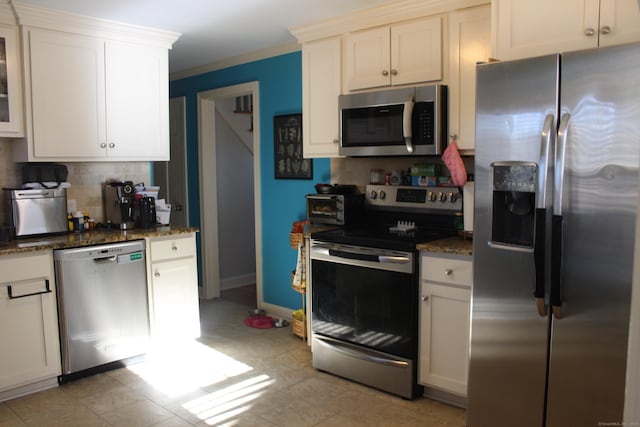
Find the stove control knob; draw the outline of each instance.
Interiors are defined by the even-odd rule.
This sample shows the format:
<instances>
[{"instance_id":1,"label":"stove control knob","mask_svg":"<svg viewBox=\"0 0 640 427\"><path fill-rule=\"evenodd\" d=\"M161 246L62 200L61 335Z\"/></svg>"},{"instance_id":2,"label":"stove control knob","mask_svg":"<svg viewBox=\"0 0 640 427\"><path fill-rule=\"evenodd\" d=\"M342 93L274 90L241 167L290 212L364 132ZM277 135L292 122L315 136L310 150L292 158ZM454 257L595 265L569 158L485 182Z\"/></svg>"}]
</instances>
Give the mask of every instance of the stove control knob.
<instances>
[{"instance_id":1,"label":"stove control knob","mask_svg":"<svg viewBox=\"0 0 640 427\"><path fill-rule=\"evenodd\" d=\"M369 198L372 199L376 199L377 197L377 192L374 190L372 190L369 194Z\"/></svg>"},{"instance_id":2,"label":"stove control knob","mask_svg":"<svg viewBox=\"0 0 640 427\"><path fill-rule=\"evenodd\" d=\"M379 197L382 201L383 200L386 198L386 194L382 189L379 193Z\"/></svg>"},{"instance_id":3,"label":"stove control knob","mask_svg":"<svg viewBox=\"0 0 640 427\"><path fill-rule=\"evenodd\" d=\"M436 199L436 195L433 191L429 191L428 194L428 200L431 201L435 201Z\"/></svg>"},{"instance_id":4,"label":"stove control knob","mask_svg":"<svg viewBox=\"0 0 640 427\"><path fill-rule=\"evenodd\" d=\"M453 193L449 193L449 199L451 203L455 203L458 198L458 194L451 192Z\"/></svg>"},{"instance_id":5,"label":"stove control knob","mask_svg":"<svg viewBox=\"0 0 640 427\"><path fill-rule=\"evenodd\" d=\"M439 200L442 202L446 202L447 198L447 194L443 192L439 192L438 195Z\"/></svg>"}]
</instances>

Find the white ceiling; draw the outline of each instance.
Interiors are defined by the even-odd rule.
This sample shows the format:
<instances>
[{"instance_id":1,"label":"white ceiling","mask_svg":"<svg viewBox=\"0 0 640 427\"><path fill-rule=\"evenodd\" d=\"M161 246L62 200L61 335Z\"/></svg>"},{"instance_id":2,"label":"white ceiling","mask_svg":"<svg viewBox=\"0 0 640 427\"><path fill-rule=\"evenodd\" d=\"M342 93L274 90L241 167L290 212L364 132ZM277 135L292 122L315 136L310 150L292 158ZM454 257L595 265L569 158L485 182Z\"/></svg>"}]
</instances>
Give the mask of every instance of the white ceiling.
<instances>
[{"instance_id":1,"label":"white ceiling","mask_svg":"<svg viewBox=\"0 0 640 427\"><path fill-rule=\"evenodd\" d=\"M288 32L288 28L389 2L394 0L16 0L24 3L131 24L140 25L182 33L169 54L170 72L182 71L218 62L236 56L296 42L295 38Z\"/></svg>"}]
</instances>

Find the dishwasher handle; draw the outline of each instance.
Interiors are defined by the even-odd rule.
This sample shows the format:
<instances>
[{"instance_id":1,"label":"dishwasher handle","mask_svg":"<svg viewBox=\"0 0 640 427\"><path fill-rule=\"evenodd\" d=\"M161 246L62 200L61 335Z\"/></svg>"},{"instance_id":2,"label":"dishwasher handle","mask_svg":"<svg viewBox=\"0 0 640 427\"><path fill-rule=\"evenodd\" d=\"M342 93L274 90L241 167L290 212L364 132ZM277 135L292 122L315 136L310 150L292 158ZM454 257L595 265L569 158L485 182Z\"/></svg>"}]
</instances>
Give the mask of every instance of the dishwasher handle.
<instances>
[{"instance_id":1,"label":"dishwasher handle","mask_svg":"<svg viewBox=\"0 0 640 427\"><path fill-rule=\"evenodd\" d=\"M94 263L99 264L106 264L114 262L117 260L117 256L115 255L113 256L103 257L99 258L95 258L93 259Z\"/></svg>"}]
</instances>

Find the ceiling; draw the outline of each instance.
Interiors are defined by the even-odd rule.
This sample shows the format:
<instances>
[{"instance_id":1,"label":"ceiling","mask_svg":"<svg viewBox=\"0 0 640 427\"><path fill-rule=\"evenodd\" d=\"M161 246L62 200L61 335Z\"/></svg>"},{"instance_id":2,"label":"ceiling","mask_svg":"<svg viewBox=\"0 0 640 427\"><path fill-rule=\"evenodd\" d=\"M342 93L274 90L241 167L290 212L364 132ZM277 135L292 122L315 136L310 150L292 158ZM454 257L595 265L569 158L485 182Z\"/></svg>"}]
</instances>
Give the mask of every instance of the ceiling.
<instances>
[{"instance_id":1,"label":"ceiling","mask_svg":"<svg viewBox=\"0 0 640 427\"><path fill-rule=\"evenodd\" d=\"M296 39L288 32L289 28L389 2L394 0L178 0L16 0L23 3L116 21L178 32L182 34L169 53L170 72L174 73L212 64L240 55L247 54L269 48L295 43Z\"/></svg>"}]
</instances>

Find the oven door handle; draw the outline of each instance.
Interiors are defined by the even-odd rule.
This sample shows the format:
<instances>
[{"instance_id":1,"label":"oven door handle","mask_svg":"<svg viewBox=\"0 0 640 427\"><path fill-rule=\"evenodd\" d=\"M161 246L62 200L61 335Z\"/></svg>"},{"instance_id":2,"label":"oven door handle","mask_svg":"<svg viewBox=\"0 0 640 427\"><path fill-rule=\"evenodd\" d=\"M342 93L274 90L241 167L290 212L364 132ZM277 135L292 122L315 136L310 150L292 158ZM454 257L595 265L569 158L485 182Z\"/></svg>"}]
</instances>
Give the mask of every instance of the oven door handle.
<instances>
[{"instance_id":1,"label":"oven door handle","mask_svg":"<svg viewBox=\"0 0 640 427\"><path fill-rule=\"evenodd\" d=\"M316 251L329 255L345 259L349 259L365 261L381 263L390 263L399 264L412 262L410 258L402 256L381 255L369 254L364 254L335 249L327 249L323 248Z\"/></svg>"},{"instance_id":2,"label":"oven door handle","mask_svg":"<svg viewBox=\"0 0 640 427\"><path fill-rule=\"evenodd\" d=\"M405 368L409 367L409 363L404 361L385 358L380 357L355 351L348 348L340 345L337 343L331 343L325 340L320 337L316 336L316 342L321 344L329 348L334 351L341 353L345 355L363 360L374 363L387 365L397 367Z\"/></svg>"}]
</instances>

